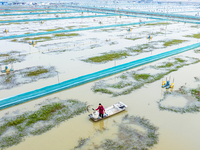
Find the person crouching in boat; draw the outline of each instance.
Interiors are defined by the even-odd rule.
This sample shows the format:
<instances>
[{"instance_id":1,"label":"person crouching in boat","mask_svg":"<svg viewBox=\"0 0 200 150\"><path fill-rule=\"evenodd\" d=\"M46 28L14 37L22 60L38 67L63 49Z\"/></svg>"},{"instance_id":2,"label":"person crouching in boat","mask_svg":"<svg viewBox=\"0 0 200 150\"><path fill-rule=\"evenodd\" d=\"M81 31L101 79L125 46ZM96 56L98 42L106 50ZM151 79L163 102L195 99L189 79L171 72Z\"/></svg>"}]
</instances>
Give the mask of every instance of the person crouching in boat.
<instances>
[{"instance_id":1,"label":"person crouching in boat","mask_svg":"<svg viewBox=\"0 0 200 150\"><path fill-rule=\"evenodd\" d=\"M99 107L95 110L99 110L99 116L103 118L103 115L105 111L104 107L100 104L102 103L99 103Z\"/></svg>"}]
</instances>

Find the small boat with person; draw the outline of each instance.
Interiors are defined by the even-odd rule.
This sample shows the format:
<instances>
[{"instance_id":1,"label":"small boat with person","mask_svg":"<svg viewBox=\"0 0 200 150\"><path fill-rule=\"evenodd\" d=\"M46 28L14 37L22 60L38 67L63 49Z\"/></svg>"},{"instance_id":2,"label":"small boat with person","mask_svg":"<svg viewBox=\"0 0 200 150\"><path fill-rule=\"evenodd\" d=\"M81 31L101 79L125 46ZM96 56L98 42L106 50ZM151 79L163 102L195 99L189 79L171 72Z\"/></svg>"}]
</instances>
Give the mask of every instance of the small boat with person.
<instances>
[{"instance_id":1,"label":"small boat with person","mask_svg":"<svg viewBox=\"0 0 200 150\"><path fill-rule=\"evenodd\" d=\"M103 114L103 118L99 116L99 114L96 110L92 109L94 110L92 114L88 115L90 118L91 119L96 122L103 119L107 118L123 111L127 108L127 105L123 104L125 103L119 102L109 107L105 108L105 113Z\"/></svg>"}]
</instances>

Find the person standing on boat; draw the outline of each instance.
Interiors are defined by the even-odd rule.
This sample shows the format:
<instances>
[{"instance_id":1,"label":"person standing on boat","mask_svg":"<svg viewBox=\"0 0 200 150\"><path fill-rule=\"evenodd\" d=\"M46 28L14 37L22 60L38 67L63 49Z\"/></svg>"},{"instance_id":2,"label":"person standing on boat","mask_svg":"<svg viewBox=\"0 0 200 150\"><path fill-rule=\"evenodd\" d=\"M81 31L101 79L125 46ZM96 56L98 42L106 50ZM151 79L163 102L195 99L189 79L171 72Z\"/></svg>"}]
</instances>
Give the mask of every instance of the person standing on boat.
<instances>
[{"instance_id":1,"label":"person standing on boat","mask_svg":"<svg viewBox=\"0 0 200 150\"><path fill-rule=\"evenodd\" d=\"M100 104L102 103L99 103L99 107L95 110L99 110L99 116L103 118L103 115L105 111L104 107Z\"/></svg>"}]
</instances>

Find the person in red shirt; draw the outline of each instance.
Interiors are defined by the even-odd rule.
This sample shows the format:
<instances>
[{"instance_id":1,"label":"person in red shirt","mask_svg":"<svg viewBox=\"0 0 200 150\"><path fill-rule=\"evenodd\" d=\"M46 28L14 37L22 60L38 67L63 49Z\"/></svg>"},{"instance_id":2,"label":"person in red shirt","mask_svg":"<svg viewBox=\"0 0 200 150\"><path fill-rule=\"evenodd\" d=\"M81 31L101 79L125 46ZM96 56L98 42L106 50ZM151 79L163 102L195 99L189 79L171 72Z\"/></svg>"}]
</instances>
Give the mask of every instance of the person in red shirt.
<instances>
[{"instance_id":1,"label":"person in red shirt","mask_svg":"<svg viewBox=\"0 0 200 150\"><path fill-rule=\"evenodd\" d=\"M99 107L95 110L99 110L99 116L103 118L103 115L105 111L104 107L100 104L102 103L99 103Z\"/></svg>"}]
</instances>

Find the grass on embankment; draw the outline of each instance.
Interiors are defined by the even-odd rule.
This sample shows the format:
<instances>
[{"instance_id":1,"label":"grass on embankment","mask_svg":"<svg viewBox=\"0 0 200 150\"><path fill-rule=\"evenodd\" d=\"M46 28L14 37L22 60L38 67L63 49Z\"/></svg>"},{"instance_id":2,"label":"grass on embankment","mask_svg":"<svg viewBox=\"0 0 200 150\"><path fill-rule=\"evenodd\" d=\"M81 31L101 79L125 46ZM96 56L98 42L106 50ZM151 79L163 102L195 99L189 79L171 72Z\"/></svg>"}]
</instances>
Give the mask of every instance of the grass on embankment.
<instances>
[{"instance_id":1,"label":"grass on embankment","mask_svg":"<svg viewBox=\"0 0 200 150\"><path fill-rule=\"evenodd\" d=\"M182 43L186 41L187 40L180 40L174 39L169 41L168 41L163 44L165 47L174 45Z\"/></svg>"},{"instance_id":2,"label":"grass on embankment","mask_svg":"<svg viewBox=\"0 0 200 150\"><path fill-rule=\"evenodd\" d=\"M128 53L124 51L119 51L121 52L113 52L107 53L103 53L103 55L99 56L92 57L82 61L88 62L91 62L98 63L111 61L115 59L121 59L119 58L130 56L130 54L128 54Z\"/></svg>"}]
</instances>

